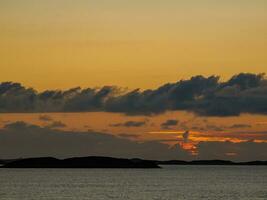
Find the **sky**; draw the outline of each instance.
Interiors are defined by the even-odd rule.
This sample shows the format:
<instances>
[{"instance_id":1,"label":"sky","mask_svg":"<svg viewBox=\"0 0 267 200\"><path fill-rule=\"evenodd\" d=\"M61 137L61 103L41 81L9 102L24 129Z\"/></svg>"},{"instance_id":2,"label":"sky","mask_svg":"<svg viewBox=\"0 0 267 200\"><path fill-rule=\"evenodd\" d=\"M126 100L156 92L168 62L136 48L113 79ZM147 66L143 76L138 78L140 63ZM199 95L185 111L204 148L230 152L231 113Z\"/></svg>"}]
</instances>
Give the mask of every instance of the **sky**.
<instances>
[{"instance_id":1,"label":"sky","mask_svg":"<svg viewBox=\"0 0 267 200\"><path fill-rule=\"evenodd\" d=\"M0 5L0 113L0 138L10 134L10 138L0 144L0 157L15 157L39 155L71 156L71 151L66 150L70 143L64 134L70 133L77 141L81 140L81 134L97 136L94 138L86 138L91 145L91 139L107 145L107 149L97 146L98 151L79 149L77 144L74 155L94 154L116 156L137 157L164 159L208 159L253 160L256 153L258 159L267 160L267 133L267 78L260 73L266 73L267 57L267 2L263 0L226 0L222 1L208 0L137 0L133 1L115 0L99 0L95 1L77 0L45 0L41 1L27 0L1 0ZM52 133L56 134L63 142L55 143L61 154L46 151L53 138L47 137ZM39 148L32 142L36 139L30 132L40 132L40 138L46 138L43 147ZM13 139L20 130L28 140ZM112 145L122 145L121 149L111 153ZM165 153L156 156L160 151ZM28 145L30 149L22 149Z\"/></svg>"},{"instance_id":2,"label":"sky","mask_svg":"<svg viewBox=\"0 0 267 200\"><path fill-rule=\"evenodd\" d=\"M265 55L267 39L267 11L267 4L265 0L245 0L225 1L205 0L201 1L193 0L139 0L135 1L109 0L88 1L82 0L48 0L44 1L24 0L1 0L0 5L0 23L1 31L0 35L1 69L0 80L16 81L41 90L52 88L67 88L75 86L91 86L116 85L134 88L154 88L166 82L170 82L200 74L205 75L211 75L216 74L226 78L240 72L247 72L260 73L265 71L267 59Z\"/></svg>"}]
</instances>

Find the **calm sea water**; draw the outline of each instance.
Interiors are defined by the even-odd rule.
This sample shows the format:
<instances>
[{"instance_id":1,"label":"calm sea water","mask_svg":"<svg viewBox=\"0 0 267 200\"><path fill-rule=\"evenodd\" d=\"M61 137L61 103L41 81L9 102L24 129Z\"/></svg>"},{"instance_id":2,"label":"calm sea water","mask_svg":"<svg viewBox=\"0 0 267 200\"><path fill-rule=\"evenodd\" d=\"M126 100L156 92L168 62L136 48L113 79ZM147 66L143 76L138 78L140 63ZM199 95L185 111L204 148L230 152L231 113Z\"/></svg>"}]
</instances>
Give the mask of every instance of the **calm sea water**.
<instances>
[{"instance_id":1,"label":"calm sea water","mask_svg":"<svg viewBox=\"0 0 267 200\"><path fill-rule=\"evenodd\" d=\"M267 167L255 166L166 166L162 169L63 169L0 169L0 199L5 200L83 200L87 199L98 200L116 199L117 200L195 200L203 199L208 200L218 200L222 199L227 200L267 200Z\"/></svg>"}]
</instances>

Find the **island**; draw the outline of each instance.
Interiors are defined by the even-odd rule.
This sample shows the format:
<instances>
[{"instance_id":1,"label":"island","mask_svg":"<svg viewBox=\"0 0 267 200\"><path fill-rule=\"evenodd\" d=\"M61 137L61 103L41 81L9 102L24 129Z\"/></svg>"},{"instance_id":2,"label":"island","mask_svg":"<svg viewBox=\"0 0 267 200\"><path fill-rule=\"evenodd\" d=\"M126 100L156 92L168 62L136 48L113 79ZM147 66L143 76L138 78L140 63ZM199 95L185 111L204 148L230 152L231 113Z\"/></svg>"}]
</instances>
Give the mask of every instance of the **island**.
<instances>
[{"instance_id":1,"label":"island","mask_svg":"<svg viewBox=\"0 0 267 200\"><path fill-rule=\"evenodd\" d=\"M161 168L153 161L138 159L126 159L118 158L104 157L90 156L88 157L79 157L63 159L59 159L51 157L32 158L18 159L10 162L6 162L3 166L0 167L5 168Z\"/></svg>"},{"instance_id":2,"label":"island","mask_svg":"<svg viewBox=\"0 0 267 200\"><path fill-rule=\"evenodd\" d=\"M191 161L175 160L160 161L156 160L147 160L135 158L133 159L118 158L95 156L90 156L86 157L76 157L64 159L59 159L51 157L27 158L22 158L10 160L0 160L0 168L162 168L159 166L170 165L261 165L267 166L267 161L260 161L240 162L236 162L224 160L195 160Z\"/></svg>"}]
</instances>

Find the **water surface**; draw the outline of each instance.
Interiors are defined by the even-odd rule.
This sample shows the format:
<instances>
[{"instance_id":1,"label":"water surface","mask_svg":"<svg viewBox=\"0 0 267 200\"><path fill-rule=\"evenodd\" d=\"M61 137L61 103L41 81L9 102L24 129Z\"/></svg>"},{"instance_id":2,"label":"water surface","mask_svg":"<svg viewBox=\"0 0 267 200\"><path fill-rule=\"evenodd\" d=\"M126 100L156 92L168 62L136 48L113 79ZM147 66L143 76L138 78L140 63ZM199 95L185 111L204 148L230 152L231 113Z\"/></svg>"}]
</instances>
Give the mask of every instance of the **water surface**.
<instances>
[{"instance_id":1,"label":"water surface","mask_svg":"<svg viewBox=\"0 0 267 200\"><path fill-rule=\"evenodd\" d=\"M163 169L0 169L0 200L83 200L87 199L98 200L106 200L110 199L123 200L197 200L201 199L210 200L218 200L222 199L229 200L267 200L267 167L263 166L164 166Z\"/></svg>"}]
</instances>

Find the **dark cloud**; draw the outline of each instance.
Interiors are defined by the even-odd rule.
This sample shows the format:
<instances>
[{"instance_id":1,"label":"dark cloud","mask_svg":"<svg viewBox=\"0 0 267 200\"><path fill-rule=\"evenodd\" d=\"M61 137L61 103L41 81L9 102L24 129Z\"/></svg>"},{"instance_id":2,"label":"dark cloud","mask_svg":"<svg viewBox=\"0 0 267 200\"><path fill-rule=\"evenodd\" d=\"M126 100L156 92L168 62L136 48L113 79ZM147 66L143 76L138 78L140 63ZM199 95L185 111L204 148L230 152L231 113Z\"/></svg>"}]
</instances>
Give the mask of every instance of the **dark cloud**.
<instances>
[{"instance_id":1,"label":"dark cloud","mask_svg":"<svg viewBox=\"0 0 267 200\"><path fill-rule=\"evenodd\" d=\"M35 110L35 100L37 92L30 88L28 89L22 86L21 84L17 83L7 82L5 82L0 84L0 112L26 112Z\"/></svg>"},{"instance_id":2,"label":"dark cloud","mask_svg":"<svg viewBox=\"0 0 267 200\"><path fill-rule=\"evenodd\" d=\"M251 128L251 125L247 124L233 124L233 125L228 128L230 128L234 129L245 128Z\"/></svg>"},{"instance_id":3,"label":"dark cloud","mask_svg":"<svg viewBox=\"0 0 267 200\"><path fill-rule=\"evenodd\" d=\"M46 115L40 115L39 118L40 121L44 121L48 122L53 120L50 116Z\"/></svg>"},{"instance_id":4,"label":"dark cloud","mask_svg":"<svg viewBox=\"0 0 267 200\"><path fill-rule=\"evenodd\" d=\"M161 127L164 129L170 129L170 128L178 125L179 121L174 119L170 119L161 124Z\"/></svg>"},{"instance_id":5,"label":"dark cloud","mask_svg":"<svg viewBox=\"0 0 267 200\"><path fill-rule=\"evenodd\" d=\"M28 124L22 121L18 121L16 122L9 123L4 126L3 130L16 130L14 131L18 130L17 131L21 129L21 130L28 129L34 129L40 127L32 124Z\"/></svg>"},{"instance_id":6,"label":"dark cloud","mask_svg":"<svg viewBox=\"0 0 267 200\"><path fill-rule=\"evenodd\" d=\"M190 154L184 150L178 145L172 146L171 148L167 145L156 141L138 142L132 141L125 138L118 137L103 133L93 132L66 131L31 125L21 122L11 123L7 125L2 129L0 129L0 158L7 158L29 157L50 156L59 157L88 156L90 155L95 156L106 156L132 158L159 159L186 159L190 158Z\"/></svg>"},{"instance_id":7,"label":"dark cloud","mask_svg":"<svg viewBox=\"0 0 267 200\"><path fill-rule=\"evenodd\" d=\"M199 125L195 125L190 128L194 130L205 131L215 131L220 132L225 131L231 129L242 129L249 128L253 127L249 124L234 124L229 126L221 125L212 124L207 122L205 122L206 124L205 126Z\"/></svg>"},{"instance_id":8,"label":"dark cloud","mask_svg":"<svg viewBox=\"0 0 267 200\"><path fill-rule=\"evenodd\" d=\"M258 134L265 135L267 140L267 131L235 131L232 133L243 134Z\"/></svg>"},{"instance_id":9,"label":"dark cloud","mask_svg":"<svg viewBox=\"0 0 267 200\"><path fill-rule=\"evenodd\" d=\"M62 128L66 127L66 125L60 121L53 121L52 123L46 126L46 127L51 128Z\"/></svg>"},{"instance_id":10,"label":"dark cloud","mask_svg":"<svg viewBox=\"0 0 267 200\"><path fill-rule=\"evenodd\" d=\"M205 128L205 130L212 131L224 131L224 129L225 127L217 125L211 124L207 124Z\"/></svg>"},{"instance_id":11,"label":"dark cloud","mask_svg":"<svg viewBox=\"0 0 267 200\"><path fill-rule=\"evenodd\" d=\"M242 73L234 76L225 82L220 82L218 76L204 77L200 75L187 80L181 80L175 83L168 83L154 90L149 90L141 91L138 89L127 92L123 91L117 87L106 86L102 88L93 88L81 89L79 87L64 91L56 90L50 90L39 93L32 89L23 87L20 83L5 82L0 84L0 112L79 112L100 111L124 113L130 115L151 115L161 113L166 111L183 110L204 116L236 116L242 113L261 114L267 115L267 81L263 74L258 74Z\"/></svg>"},{"instance_id":12,"label":"dark cloud","mask_svg":"<svg viewBox=\"0 0 267 200\"><path fill-rule=\"evenodd\" d=\"M203 159L222 159L238 161L261 160L267 160L267 143L257 143L252 140L245 142L236 143L225 141L227 142L201 142L196 146L198 155L197 156L193 156L188 152L182 149L179 144L178 144L171 147L161 142L180 141L171 139L154 141L138 142L127 139L127 136L131 136L130 134L117 137L109 134L90 131L85 132L73 131L66 131L33 125L27 124L23 122L14 122L16 123L6 124L4 128L0 129L0 158L7 158L29 157L50 156L62 158L66 157L96 155L97 156L107 156L131 158L138 157L140 158L165 160L174 159L182 160ZM186 142L189 138L189 132L185 132L182 139Z\"/></svg>"},{"instance_id":13,"label":"dark cloud","mask_svg":"<svg viewBox=\"0 0 267 200\"><path fill-rule=\"evenodd\" d=\"M229 141L223 142L201 142L197 145L198 153L198 158L201 159L213 159L230 160L241 161L262 160L267 160L267 143L257 143L252 140L246 142L234 143Z\"/></svg>"},{"instance_id":14,"label":"dark cloud","mask_svg":"<svg viewBox=\"0 0 267 200\"><path fill-rule=\"evenodd\" d=\"M146 121L126 121L128 122L120 123L112 124L109 126L114 127L141 127L146 125Z\"/></svg>"}]
</instances>

